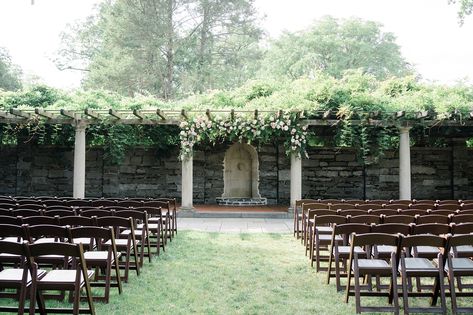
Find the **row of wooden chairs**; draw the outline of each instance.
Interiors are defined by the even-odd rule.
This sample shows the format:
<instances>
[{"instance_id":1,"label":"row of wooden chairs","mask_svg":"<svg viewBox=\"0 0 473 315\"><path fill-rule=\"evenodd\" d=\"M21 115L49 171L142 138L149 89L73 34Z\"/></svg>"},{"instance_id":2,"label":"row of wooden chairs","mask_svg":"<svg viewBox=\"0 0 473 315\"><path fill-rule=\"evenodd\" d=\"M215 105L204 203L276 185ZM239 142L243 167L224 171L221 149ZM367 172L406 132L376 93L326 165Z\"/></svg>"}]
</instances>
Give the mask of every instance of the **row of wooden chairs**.
<instances>
[{"instance_id":1,"label":"row of wooden chairs","mask_svg":"<svg viewBox=\"0 0 473 315\"><path fill-rule=\"evenodd\" d=\"M422 210L435 211L469 211L473 212L473 204L444 203L440 204L416 203L417 204L399 203L381 204L371 203L355 204L344 202L346 203L328 203L318 202L313 199L305 199L296 201L294 208L294 227L293 234L299 239L301 231L304 236L304 223L306 220L306 212L310 209L320 209L343 210L357 210L377 211L378 213L382 213L384 209L390 210L403 211L408 209L419 212L419 215Z\"/></svg>"},{"instance_id":2,"label":"row of wooden chairs","mask_svg":"<svg viewBox=\"0 0 473 315\"><path fill-rule=\"evenodd\" d=\"M53 209L52 207L60 208L63 207L70 207L74 208L79 207L122 207L126 208L149 207L161 207L163 211L166 210L165 216L165 220L170 220L169 225L173 236L177 231L177 206L175 198L96 198L80 199L65 197L43 196L36 197L4 196L0 196L0 209Z\"/></svg>"},{"instance_id":3,"label":"row of wooden chairs","mask_svg":"<svg viewBox=\"0 0 473 315\"><path fill-rule=\"evenodd\" d=\"M341 290L340 278L344 277L348 278L346 286L346 301L354 294L356 298L356 312L389 311L399 313L397 279L401 277L404 312L446 312L444 278L447 274L453 313L462 312L473 312L473 307L458 308L456 296L473 296L473 292L465 292L459 278L465 276L473 276L473 227L473 222L457 224L441 224L437 223L419 224L392 223L382 224L350 223L349 218L333 215L315 216L315 239L311 246L311 260L315 259L318 270L322 259L321 248L325 245L329 252L325 257L328 262L327 284L332 277L336 279L337 290ZM379 307L361 307L361 299L362 295L375 296L388 296L390 305ZM413 296L428 296L434 301L440 298L441 307L411 307L408 299ZM420 278L417 278L417 292L413 291L410 277L434 277L439 285L431 287L430 292L426 292L420 282ZM381 292L382 287L380 277L390 278L390 285L387 292ZM319 232L318 227L325 227L331 223L331 234L326 233L322 228ZM371 279L366 276L376 277L376 291L373 291ZM360 278L369 279L365 285L360 284ZM454 284L455 277L458 281L458 287ZM353 278L355 286L350 286Z\"/></svg>"},{"instance_id":4,"label":"row of wooden chairs","mask_svg":"<svg viewBox=\"0 0 473 315\"><path fill-rule=\"evenodd\" d=\"M117 211L124 211L133 210L142 212L146 211L150 216L149 220L150 224L150 229L153 231L160 232L160 234L163 239L160 245L164 248L168 239L171 241L175 234L173 225L168 210L162 211L162 207L150 206L145 206L133 208L119 207L118 206L97 208L93 207L79 207L75 208L67 207L63 208L59 206L51 206L46 209L48 210L36 209L0 209L0 216L28 217L31 216L69 216L79 214L83 216L108 216ZM162 205L168 207L168 202Z\"/></svg>"}]
</instances>

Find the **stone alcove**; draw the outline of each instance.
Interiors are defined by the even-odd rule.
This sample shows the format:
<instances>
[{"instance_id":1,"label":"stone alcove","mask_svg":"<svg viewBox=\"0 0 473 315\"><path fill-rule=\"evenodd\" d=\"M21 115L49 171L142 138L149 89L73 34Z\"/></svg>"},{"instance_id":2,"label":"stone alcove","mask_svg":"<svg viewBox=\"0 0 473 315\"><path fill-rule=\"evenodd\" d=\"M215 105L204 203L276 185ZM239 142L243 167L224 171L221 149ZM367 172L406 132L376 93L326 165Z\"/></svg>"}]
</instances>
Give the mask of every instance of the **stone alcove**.
<instances>
[{"instance_id":1,"label":"stone alcove","mask_svg":"<svg viewBox=\"0 0 473 315\"><path fill-rule=\"evenodd\" d=\"M230 204L235 202L245 204L260 204L265 203L265 198L261 198L259 191L259 168L258 155L256 149L251 145L243 143L235 143L226 151L223 163L224 172L223 176L224 182L224 191L221 198L217 198L219 203Z\"/></svg>"}]
</instances>

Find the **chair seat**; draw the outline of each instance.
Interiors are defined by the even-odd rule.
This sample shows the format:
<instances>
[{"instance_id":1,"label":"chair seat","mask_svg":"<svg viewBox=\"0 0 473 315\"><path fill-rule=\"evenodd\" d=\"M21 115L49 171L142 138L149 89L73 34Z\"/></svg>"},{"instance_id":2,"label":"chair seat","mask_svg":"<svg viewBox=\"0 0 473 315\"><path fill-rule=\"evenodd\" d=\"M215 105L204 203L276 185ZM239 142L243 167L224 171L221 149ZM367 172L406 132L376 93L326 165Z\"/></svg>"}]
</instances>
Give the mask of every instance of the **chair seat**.
<instances>
[{"instance_id":1,"label":"chair seat","mask_svg":"<svg viewBox=\"0 0 473 315\"><path fill-rule=\"evenodd\" d=\"M127 246L128 246L128 239L115 239L115 243L117 247L123 248ZM109 240L103 245L109 246L111 245L111 241ZM130 242L131 248L133 248L133 243L132 241Z\"/></svg>"},{"instance_id":2,"label":"chair seat","mask_svg":"<svg viewBox=\"0 0 473 315\"><path fill-rule=\"evenodd\" d=\"M102 262L107 260L108 258L108 251L88 251L84 253L84 260L85 258L87 264L92 263ZM121 253L117 253L118 257L116 258L120 257ZM112 257L112 262L113 260L113 255Z\"/></svg>"},{"instance_id":3,"label":"chair seat","mask_svg":"<svg viewBox=\"0 0 473 315\"><path fill-rule=\"evenodd\" d=\"M466 257L464 256L473 257L473 246L471 245L460 245L462 246L457 246L455 249L458 255L461 256Z\"/></svg>"},{"instance_id":4,"label":"chair seat","mask_svg":"<svg viewBox=\"0 0 473 315\"><path fill-rule=\"evenodd\" d=\"M135 237L141 237L143 232L143 230L137 229L135 230L134 231ZM127 235L131 234L131 230L125 230L120 233L120 236L129 236Z\"/></svg>"},{"instance_id":5,"label":"chair seat","mask_svg":"<svg viewBox=\"0 0 473 315\"><path fill-rule=\"evenodd\" d=\"M472 260L468 258L452 258L452 262L453 268L455 271L469 271L473 272L473 260ZM445 268L445 270L448 270L448 263L447 261Z\"/></svg>"},{"instance_id":6,"label":"chair seat","mask_svg":"<svg viewBox=\"0 0 473 315\"><path fill-rule=\"evenodd\" d=\"M416 249L417 253L420 254L438 254L439 252L439 251L438 247L430 246L417 246Z\"/></svg>"},{"instance_id":7,"label":"chair seat","mask_svg":"<svg viewBox=\"0 0 473 315\"><path fill-rule=\"evenodd\" d=\"M367 270L391 271L391 267L390 265L387 261L380 259L358 259L358 266L360 271ZM354 266L352 268L354 271Z\"/></svg>"},{"instance_id":8,"label":"chair seat","mask_svg":"<svg viewBox=\"0 0 473 315\"><path fill-rule=\"evenodd\" d=\"M405 261L406 271L434 271L438 270L437 266L436 266L429 260L425 258L417 258L407 257L409 258L405 258ZM401 267L401 265L400 264L399 271Z\"/></svg>"},{"instance_id":9,"label":"chair seat","mask_svg":"<svg viewBox=\"0 0 473 315\"><path fill-rule=\"evenodd\" d=\"M47 243L52 243L56 242L56 239L54 238L41 238L36 240L32 243L36 244Z\"/></svg>"},{"instance_id":10,"label":"chair seat","mask_svg":"<svg viewBox=\"0 0 473 315\"><path fill-rule=\"evenodd\" d=\"M151 223L160 223L162 221L161 218L157 217L152 217L148 219L148 223L150 224Z\"/></svg>"},{"instance_id":11,"label":"chair seat","mask_svg":"<svg viewBox=\"0 0 473 315\"><path fill-rule=\"evenodd\" d=\"M154 223L152 224L148 224L148 229L151 230L157 230L160 226L160 224L158 223ZM141 230L142 229L144 228L144 224L140 224L136 227Z\"/></svg>"},{"instance_id":12,"label":"chair seat","mask_svg":"<svg viewBox=\"0 0 473 315\"><path fill-rule=\"evenodd\" d=\"M393 252L396 252L397 248L395 246L383 245L380 245L376 246L376 251L380 254L389 254Z\"/></svg>"},{"instance_id":13,"label":"chair seat","mask_svg":"<svg viewBox=\"0 0 473 315\"><path fill-rule=\"evenodd\" d=\"M19 242L18 239L18 237L6 237L1 239L3 241L18 243L22 241L21 237Z\"/></svg>"},{"instance_id":14,"label":"chair seat","mask_svg":"<svg viewBox=\"0 0 473 315\"><path fill-rule=\"evenodd\" d=\"M324 234L332 234L333 230L333 228L329 226L319 226L317 227L316 228L316 229L319 233Z\"/></svg>"},{"instance_id":15,"label":"chair seat","mask_svg":"<svg viewBox=\"0 0 473 315\"><path fill-rule=\"evenodd\" d=\"M349 255L351 250L351 246L337 246L337 247L339 254L345 255ZM354 252L358 254L364 254L366 253L364 249L361 247L358 246L354 247Z\"/></svg>"},{"instance_id":16,"label":"chair seat","mask_svg":"<svg viewBox=\"0 0 473 315\"><path fill-rule=\"evenodd\" d=\"M40 284L74 284L75 282L77 271L75 270L51 270L42 278L37 282ZM88 272L88 276L89 280L94 274L94 271L88 269L87 274ZM82 273L81 272L81 277L80 281L82 287L82 285L84 281Z\"/></svg>"},{"instance_id":17,"label":"chair seat","mask_svg":"<svg viewBox=\"0 0 473 315\"><path fill-rule=\"evenodd\" d=\"M331 242L332 239L332 235L326 234L320 234L318 237L319 241L327 241ZM337 235L335 237L335 241L341 241L344 239L341 236Z\"/></svg>"}]
</instances>

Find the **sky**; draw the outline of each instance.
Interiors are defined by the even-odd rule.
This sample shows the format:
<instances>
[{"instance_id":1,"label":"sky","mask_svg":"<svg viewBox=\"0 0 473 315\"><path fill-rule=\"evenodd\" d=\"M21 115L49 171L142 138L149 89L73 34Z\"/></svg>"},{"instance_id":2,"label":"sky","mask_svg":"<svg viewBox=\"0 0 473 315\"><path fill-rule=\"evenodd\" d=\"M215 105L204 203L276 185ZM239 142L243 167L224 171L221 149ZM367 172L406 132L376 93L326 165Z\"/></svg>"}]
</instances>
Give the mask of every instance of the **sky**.
<instances>
[{"instance_id":1,"label":"sky","mask_svg":"<svg viewBox=\"0 0 473 315\"><path fill-rule=\"evenodd\" d=\"M424 80L448 84L452 84L461 79L473 84L473 16L467 17L464 25L460 27L457 20L456 7L448 4L448 0L254 0L259 13L265 17L261 24L270 36L275 38L284 31L297 31L306 28L316 19L326 15L331 15L338 18L358 17L379 22L384 25L383 31L395 33L403 55L415 68ZM14 62L22 68L25 74L39 76L44 83L55 87L68 89L80 87L81 73L73 70L61 71L55 67L53 60L60 43L59 35L68 24L83 19L92 13L93 6L101 0L0 0L0 46L8 49Z\"/></svg>"}]
</instances>

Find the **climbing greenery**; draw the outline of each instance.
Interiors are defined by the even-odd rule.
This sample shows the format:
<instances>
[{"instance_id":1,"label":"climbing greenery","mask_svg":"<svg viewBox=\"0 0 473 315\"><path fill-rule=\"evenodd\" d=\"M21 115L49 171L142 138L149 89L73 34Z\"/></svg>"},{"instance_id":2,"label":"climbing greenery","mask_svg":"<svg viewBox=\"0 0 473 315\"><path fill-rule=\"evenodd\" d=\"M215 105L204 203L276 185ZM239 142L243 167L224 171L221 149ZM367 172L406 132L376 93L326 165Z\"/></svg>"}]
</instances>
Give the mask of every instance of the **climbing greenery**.
<instances>
[{"instance_id":1,"label":"climbing greenery","mask_svg":"<svg viewBox=\"0 0 473 315\"><path fill-rule=\"evenodd\" d=\"M275 139L281 139L284 143L287 154L293 153L299 156L307 156L306 148L307 144L307 126L301 124L300 120L297 114L279 114L277 115L267 115L263 117L246 117L240 116L229 119L222 117L210 118L199 116L184 121L180 124L181 130L180 134L181 146L181 159L191 156L195 145L203 142L214 144L227 141L232 142L238 141L259 146L270 142Z\"/></svg>"},{"instance_id":2,"label":"climbing greenery","mask_svg":"<svg viewBox=\"0 0 473 315\"><path fill-rule=\"evenodd\" d=\"M360 159L366 163L376 162L386 149L396 147L398 143L398 127L408 124L412 126L412 141L419 145L444 145L445 141L440 138L430 139L430 127L425 124L425 119L438 121L438 126L445 120L454 120L461 125L469 118L473 108L473 87L462 82L451 86L421 82L412 76L380 80L359 70L349 70L339 79L317 71L313 77L287 81L263 80L249 81L239 88L227 91L217 90L191 96L184 99L164 102L150 95L138 95L132 98L101 90L79 91L66 92L45 86L37 86L16 92L0 91L0 111L8 111L13 108L21 109L37 107L48 109L82 110L87 109L143 109L184 110L191 111L181 126L127 125L115 124L111 119L89 126L87 130L87 145L103 147L108 158L118 163L127 149L139 146L154 149L160 154L181 146L181 156L195 145L213 145L218 143L241 141L258 146L273 141L284 143L287 153L295 152L304 156L307 147L325 145L358 147ZM44 119L33 118L18 125L0 124L0 144L11 144L27 142L55 145L73 146L74 130L70 125L48 125ZM304 119L328 118L334 123L330 129L334 134L326 135L320 134L320 128L312 127L303 131L303 123L297 119L298 114ZM210 109L210 118L201 114L193 114L197 111L203 112ZM236 110L234 116L229 115L232 109ZM254 110L259 110L255 120Z\"/></svg>"}]
</instances>

